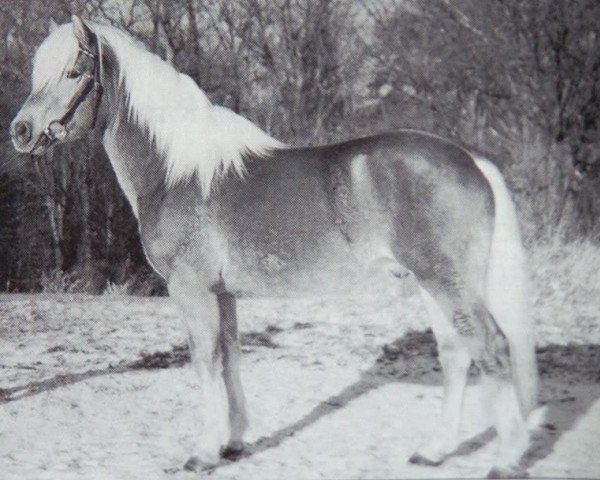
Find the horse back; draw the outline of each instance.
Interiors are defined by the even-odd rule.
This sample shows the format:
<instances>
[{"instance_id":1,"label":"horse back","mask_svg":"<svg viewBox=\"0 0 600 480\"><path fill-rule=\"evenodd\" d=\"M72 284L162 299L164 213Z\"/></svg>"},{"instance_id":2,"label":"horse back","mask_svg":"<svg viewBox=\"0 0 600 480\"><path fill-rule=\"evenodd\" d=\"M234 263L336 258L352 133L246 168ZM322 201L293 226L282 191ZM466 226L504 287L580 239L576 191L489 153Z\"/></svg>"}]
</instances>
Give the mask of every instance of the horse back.
<instances>
[{"instance_id":1,"label":"horse back","mask_svg":"<svg viewBox=\"0 0 600 480\"><path fill-rule=\"evenodd\" d=\"M177 220L193 227L186 230L187 238L179 241L196 245L196 251L214 249L212 253L204 253L201 260L216 259L222 263L219 272L229 273L230 283L239 285L242 290L253 285L262 285L265 291L279 290L282 285L300 289L306 286L323 288L357 281L368 267L384 257L404 265L424 281L441 276L478 276L485 267L485 249L489 242L493 221L493 199L490 187L468 153L454 144L432 136L412 131L399 131L321 147L277 149L266 157L247 157L244 178L231 174L220 181L208 201L201 201L191 185L168 194L174 199L161 217L193 215L193 219ZM178 212L172 212L179 203Z\"/></svg>"}]
</instances>

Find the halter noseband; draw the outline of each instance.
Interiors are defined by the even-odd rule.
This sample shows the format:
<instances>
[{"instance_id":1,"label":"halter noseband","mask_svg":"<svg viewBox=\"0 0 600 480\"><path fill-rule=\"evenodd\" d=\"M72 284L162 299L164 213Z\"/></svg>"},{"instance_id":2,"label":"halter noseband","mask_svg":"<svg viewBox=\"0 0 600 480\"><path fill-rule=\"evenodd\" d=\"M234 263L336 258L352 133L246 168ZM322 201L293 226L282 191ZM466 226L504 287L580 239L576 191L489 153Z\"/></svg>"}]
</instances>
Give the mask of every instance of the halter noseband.
<instances>
[{"instance_id":1,"label":"halter noseband","mask_svg":"<svg viewBox=\"0 0 600 480\"><path fill-rule=\"evenodd\" d=\"M57 140L61 139L62 134L57 133L53 126L58 127L62 133L65 131L65 126L73 117L78 108L87 98L93 90L94 96L94 102L92 114L91 130L95 128L99 107L101 102L104 89L102 84L103 68L102 47L97 34L92 34L95 45L96 52L91 51L78 43L79 53L87 56L94 61L92 73L82 73L83 81L77 93L70 101L64 114L58 119L52 120L40 135L38 139L30 151L32 153L42 144L49 146Z\"/></svg>"}]
</instances>

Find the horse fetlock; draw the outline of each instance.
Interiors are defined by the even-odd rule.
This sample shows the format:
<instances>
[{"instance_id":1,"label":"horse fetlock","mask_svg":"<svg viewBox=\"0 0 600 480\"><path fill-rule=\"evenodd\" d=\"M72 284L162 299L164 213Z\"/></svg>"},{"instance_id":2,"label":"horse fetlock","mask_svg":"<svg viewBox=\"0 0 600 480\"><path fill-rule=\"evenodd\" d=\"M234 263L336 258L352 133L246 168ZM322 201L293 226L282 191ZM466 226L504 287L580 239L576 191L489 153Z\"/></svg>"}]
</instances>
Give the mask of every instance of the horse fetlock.
<instances>
[{"instance_id":1,"label":"horse fetlock","mask_svg":"<svg viewBox=\"0 0 600 480\"><path fill-rule=\"evenodd\" d=\"M521 462L524 451L521 446L514 446L506 451L499 452L497 463L490 471L487 476L487 478L527 478L530 476L525 469L521 466ZM501 448L502 451L505 448Z\"/></svg>"},{"instance_id":2,"label":"horse fetlock","mask_svg":"<svg viewBox=\"0 0 600 480\"><path fill-rule=\"evenodd\" d=\"M490 470L486 476L486 478L491 479L529 478L529 473L525 470L518 467L510 467L512 468L496 466Z\"/></svg>"},{"instance_id":3,"label":"horse fetlock","mask_svg":"<svg viewBox=\"0 0 600 480\"><path fill-rule=\"evenodd\" d=\"M430 466L437 466L443 463L446 458L455 451L458 446L457 437L446 434L439 435L439 433L420 446L417 451L410 457L409 462L415 464Z\"/></svg>"},{"instance_id":4,"label":"horse fetlock","mask_svg":"<svg viewBox=\"0 0 600 480\"><path fill-rule=\"evenodd\" d=\"M222 451L226 448L226 444L224 440L220 435L216 435L212 432L205 429L201 434L200 440L197 445L195 455L191 456L186 463L185 469L188 470L196 471L209 469L217 465L220 461Z\"/></svg>"},{"instance_id":5,"label":"horse fetlock","mask_svg":"<svg viewBox=\"0 0 600 480\"><path fill-rule=\"evenodd\" d=\"M219 460L218 455L216 459L207 459L200 455L193 455L186 461L183 467L185 471L196 472L208 471L217 466Z\"/></svg>"},{"instance_id":6,"label":"horse fetlock","mask_svg":"<svg viewBox=\"0 0 600 480\"><path fill-rule=\"evenodd\" d=\"M530 443L530 436L525 424L519 416L512 419L508 419L508 424L504 432L500 431L501 441L499 449L498 457L503 464L512 466L519 464Z\"/></svg>"},{"instance_id":7,"label":"horse fetlock","mask_svg":"<svg viewBox=\"0 0 600 480\"><path fill-rule=\"evenodd\" d=\"M221 458L233 461L237 460L244 456L245 444L241 441L230 441L226 446L221 449L220 454Z\"/></svg>"},{"instance_id":8,"label":"horse fetlock","mask_svg":"<svg viewBox=\"0 0 600 480\"><path fill-rule=\"evenodd\" d=\"M526 423L521 415L514 390L509 381L505 381L489 378L490 384L500 385L500 388L491 389L488 394L493 395L493 414L495 418L495 425L499 440L497 448L495 469L491 472L498 476L492 478L503 478L520 477L523 473L521 466L524 456L530 444L530 438Z\"/></svg>"},{"instance_id":9,"label":"horse fetlock","mask_svg":"<svg viewBox=\"0 0 600 480\"><path fill-rule=\"evenodd\" d=\"M217 425L206 425L202 432L196 447L196 452L186 463L184 467L187 470L200 471L209 469L218 465L225 442L223 436L218 434Z\"/></svg>"},{"instance_id":10,"label":"horse fetlock","mask_svg":"<svg viewBox=\"0 0 600 480\"><path fill-rule=\"evenodd\" d=\"M232 432L232 440L241 440L243 435L247 429L249 425L247 414L245 408L240 411L236 412L231 420Z\"/></svg>"},{"instance_id":11,"label":"horse fetlock","mask_svg":"<svg viewBox=\"0 0 600 480\"><path fill-rule=\"evenodd\" d=\"M236 412L236 414L230 416L230 422L231 428L229 441L226 448L230 447L235 448L236 445L243 445L243 438L246 431L248 427L248 421L245 412Z\"/></svg>"},{"instance_id":12,"label":"horse fetlock","mask_svg":"<svg viewBox=\"0 0 600 480\"><path fill-rule=\"evenodd\" d=\"M409 459L409 463L417 465L426 466L438 466L442 464L445 458L444 457L434 460L416 451Z\"/></svg>"}]
</instances>

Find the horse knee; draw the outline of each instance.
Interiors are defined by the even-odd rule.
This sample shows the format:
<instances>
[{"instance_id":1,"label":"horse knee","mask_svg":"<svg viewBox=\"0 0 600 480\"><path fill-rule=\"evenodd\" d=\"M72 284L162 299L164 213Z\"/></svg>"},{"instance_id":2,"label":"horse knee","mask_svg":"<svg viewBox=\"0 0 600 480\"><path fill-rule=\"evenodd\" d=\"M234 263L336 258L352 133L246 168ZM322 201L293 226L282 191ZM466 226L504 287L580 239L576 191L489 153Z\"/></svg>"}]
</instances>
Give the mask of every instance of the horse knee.
<instances>
[{"instance_id":1,"label":"horse knee","mask_svg":"<svg viewBox=\"0 0 600 480\"><path fill-rule=\"evenodd\" d=\"M196 370L200 376L207 375L211 378L214 379L222 375L223 369L222 352L218 342L210 349L195 349L191 356Z\"/></svg>"},{"instance_id":2,"label":"horse knee","mask_svg":"<svg viewBox=\"0 0 600 480\"><path fill-rule=\"evenodd\" d=\"M223 367L223 355L221 342L219 341L218 332L208 328L202 328L199 318L188 324L188 343L192 365L199 376L202 377L206 376L214 378L222 374Z\"/></svg>"},{"instance_id":3,"label":"horse knee","mask_svg":"<svg viewBox=\"0 0 600 480\"><path fill-rule=\"evenodd\" d=\"M466 377L472 360L471 354L463 347L458 347L454 346L450 347L445 347L441 344L438 348L440 363L441 363L444 374L453 378L459 378Z\"/></svg>"}]
</instances>

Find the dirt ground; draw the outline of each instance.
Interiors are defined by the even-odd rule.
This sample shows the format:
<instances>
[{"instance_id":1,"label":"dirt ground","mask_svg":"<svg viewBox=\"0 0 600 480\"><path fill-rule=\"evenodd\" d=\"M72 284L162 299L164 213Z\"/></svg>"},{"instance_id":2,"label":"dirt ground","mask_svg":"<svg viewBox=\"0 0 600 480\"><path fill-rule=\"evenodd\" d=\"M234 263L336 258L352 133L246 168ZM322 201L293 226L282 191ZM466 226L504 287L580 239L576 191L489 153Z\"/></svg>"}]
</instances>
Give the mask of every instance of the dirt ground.
<instances>
[{"instance_id":1,"label":"dirt ground","mask_svg":"<svg viewBox=\"0 0 600 480\"><path fill-rule=\"evenodd\" d=\"M168 299L147 299L130 297L4 296L0 298L0 470L2 479L189 479L207 476L220 479L338 478L474 478L483 477L493 462L496 440L482 413L474 368L465 402L464 443L455 456L439 467L410 466L406 460L439 423L442 388L435 344L419 301L411 296L377 307L321 300L303 301L245 299L239 303L244 349L243 372L251 419L246 456L237 462L224 462L212 471L194 475L181 467L193 452L198 429L196 381L188 363L188 354L178 316ZM523 463L532 477L600 478L600 347L597 332L586 330L590 343L581 342L582 333L568 327L558 336L557 325L540 325L537 354L542 381L541 400L548 408L544 424L533 434L533 444Z\"/></svg>"}]
</instances>

